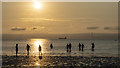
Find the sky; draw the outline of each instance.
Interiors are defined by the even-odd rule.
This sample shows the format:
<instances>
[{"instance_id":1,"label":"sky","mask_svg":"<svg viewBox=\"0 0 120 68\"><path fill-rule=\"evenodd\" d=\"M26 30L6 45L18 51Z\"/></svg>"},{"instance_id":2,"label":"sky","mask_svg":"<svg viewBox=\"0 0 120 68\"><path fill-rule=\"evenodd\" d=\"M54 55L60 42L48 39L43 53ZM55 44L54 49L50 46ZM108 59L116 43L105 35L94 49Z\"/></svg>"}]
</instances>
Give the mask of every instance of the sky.
<instances>
[{"instance_id":1,"label":"sky","mask_svg":"<svg viewBox=\"0 0 120 68\"><path fill-rule=\"evenodd\" d=\"M88 33L92 33L90 32L97 33L117 33L118 31L118 6L117 2L79 2L41 2L42 6L39 10L34 7L34 3L30 2L3 2L2 5L2 26L3 34L73 34Z\"/></svg>"},{"instance_id":2,"label":"sky","mask_svg":"<svg viewBox=\"0 0 120 68\"><path fill-rule=\"evenodd\" d=\"M120 0L40 0L38 1L51 2L116 2L120 1ZM29 2L34 0L0 0L3 2Z\"/></svg>"}]
</instances>

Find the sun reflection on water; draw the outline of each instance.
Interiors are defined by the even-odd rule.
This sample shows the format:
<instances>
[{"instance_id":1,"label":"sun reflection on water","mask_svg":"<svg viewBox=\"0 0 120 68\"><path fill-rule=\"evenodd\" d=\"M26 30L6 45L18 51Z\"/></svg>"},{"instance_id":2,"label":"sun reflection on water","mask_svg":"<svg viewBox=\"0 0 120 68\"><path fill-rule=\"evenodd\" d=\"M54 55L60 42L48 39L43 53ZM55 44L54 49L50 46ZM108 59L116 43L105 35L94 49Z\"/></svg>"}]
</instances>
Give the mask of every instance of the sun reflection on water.
<instances>
[{"instance_id":1,"label":"sun reflection on water","mask_svg":"<svg viewBox=\"0 0 120 68\"><path fill-rule=\"evenodd\" d=\"M40 52L44 53L44 50L45 46L44 45L47 40L45 39L31 39L31 43L33 43L33 44L32 48L34 53L39 53L39 49L38 51L39 45L40 45L42 49L42 51Z\"/></svg>"},{"instance_id":2,"label":"sun reflection on water","mask_svg":"<svg viewBox=\"0 0 120 68\"><path fill-rule=\"evenodd\" d=\"M38 66L41 64L37 63L35 64Z\"/></svg>"},{"instance_id":3,"label":"sun reflection on water","mask_svg":"<svg viewBox=\"0 0 120 68\"><path fill-rule=\"evenodd\" d=\"M42 46L42 41L41 40L37 40L35 41L34 42L35 46L38 47L40 46L38 45Z\"/></svg>"}]
</instances>

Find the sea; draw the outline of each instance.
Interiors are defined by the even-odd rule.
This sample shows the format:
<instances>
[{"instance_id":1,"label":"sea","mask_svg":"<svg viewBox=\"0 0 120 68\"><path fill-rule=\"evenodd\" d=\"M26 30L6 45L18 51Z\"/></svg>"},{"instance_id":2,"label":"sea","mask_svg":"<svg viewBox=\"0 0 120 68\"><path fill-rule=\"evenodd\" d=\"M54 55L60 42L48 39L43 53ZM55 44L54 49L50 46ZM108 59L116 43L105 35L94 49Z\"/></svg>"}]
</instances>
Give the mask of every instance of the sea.
<instances>
[{"instance_id":1,"label":"sea","mask_svg":"<svg viewBox=\"0 0 120 68\"><path fill-rule=\"evenodd\" d=\"M86 40L76 39L28 39L26 40L3 40L2 43L2 55L6 55L11 56L16 55L16 49L15 47L17 43L18 45L18 55L27 55L27 50L26 48L27 44L30 45L30 54L28 55L33 56L38 56L39 54L39 49L38 51L39 44L42 48L42 55L47 56L118 56L118 41L116 40L111 39L109 40L110 39L106 40L93 40L87 39L89 40L84 39ZM72 48L71 52L67 52L66 45L68 44L70 43L72 44ZM80 50L79 52L79 48L78 45L79 43L81 44L85 44L83 45L85 46L83 51ZM93 43L95 43L95 48L93 52L91 49L91 43L95 42ZM52 43L53 47L53 49L50 48L50 44Z\"/></svg>"}]
</instances>

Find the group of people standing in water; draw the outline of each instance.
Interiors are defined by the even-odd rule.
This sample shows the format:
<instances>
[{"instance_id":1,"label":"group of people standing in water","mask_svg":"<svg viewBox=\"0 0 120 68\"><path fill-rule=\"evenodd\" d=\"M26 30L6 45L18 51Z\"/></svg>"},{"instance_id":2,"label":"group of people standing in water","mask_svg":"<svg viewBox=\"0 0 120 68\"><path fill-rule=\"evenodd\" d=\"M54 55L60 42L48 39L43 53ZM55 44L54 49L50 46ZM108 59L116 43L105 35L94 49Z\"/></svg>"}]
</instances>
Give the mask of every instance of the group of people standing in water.
<instances>
[{"instance_id":1,"label":"group of people standing in water","mask_svg":"<svg viewBox=\"0 0 120 68\"><path fill-rule=\"evenodd\" d=\"M29 55L30 46L27 44L26 48L27 52L27 55ZM16 44L16 57L18 53L18 44Z\"/></svg>"},{"instance_id":2,"label":"group of people standing in water","mask_svg":"<svg viewBox=\"0 0 120 68\"><path fill-rule=\"evenodd\" d=\"M72 44L70 43L66 45L67 52L71 52L72 46ZM80 44L79 42L78 48L79 46L79 51L83 50L82 51L85 49L84 48L84 44ZM26 48L27 52L27 55L29 55L30 47L31 46L27 44ZM42 55L42 51L41 53L42 49L41 45L39 45L38 50L39 51L39 55ZM91 50L94 51L95 44L93 43L92 42ZM16 57L18 53L18 44L16 44ZM52 50L53 48L53 44L51 42L50 47Z\"/></svg>"},{"instance_id":3,"label":"group of people standing in water","mask_svg":"<svg viewBox=\"0 0 120 68\"><path fill-rule=\"evenodd\" d=\"M66 49L67 47L67 52L71 52L72 44L70 43L68 45L67 43Z\"/></svg>"},{"instance_id":4,"label":"group of people standing in water","mask_svg":"<svg viewBox=\"0 0 120 68\"><path fill-rule=\"evenodd\" d=\"M80 44L79 42L79 51L82 50L83 52L84 48L84 44ZM92 42L91 50L94 51L95 44L93 43Z\"/></svg>"},{"instance_id":5,"label":"group of people standing in water","mask_svg":"<svg viewBox=\"0 0 120 68\"><path fill-rule=\"evenodd\" d=\"M30 47L31 46L27 44L26 49L27 51L27 55L29 55ZM42 56L41 50L42 52L42 49L40 45L39 46L38 48L39 52L39 56L41 54ZM18 53L18 44L16 44L16 57Z\"/></svg>"}]
</instances>

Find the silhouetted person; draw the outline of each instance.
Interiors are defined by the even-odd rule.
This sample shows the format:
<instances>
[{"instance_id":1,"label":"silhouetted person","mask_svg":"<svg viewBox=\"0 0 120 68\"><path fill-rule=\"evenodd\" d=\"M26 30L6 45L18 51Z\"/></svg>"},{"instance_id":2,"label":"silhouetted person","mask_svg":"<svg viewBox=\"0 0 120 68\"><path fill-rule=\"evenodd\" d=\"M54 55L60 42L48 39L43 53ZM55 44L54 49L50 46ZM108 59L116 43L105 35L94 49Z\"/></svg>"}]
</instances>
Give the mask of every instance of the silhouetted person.
<instances>
[{"instance_id":1,"label":"silhouetted person","mask_svg":"<svg viewBox=\"0 0 120 68\"><path fill-rule=\"evenodd\" d=\"M40 45L39 46L39 50L38 48L39 52L39 57L41 53L42 56L41 49L42 51L42 49Z\"/></svg>"},{"instance_id":2,"label":"silhouetted person","mask_svg":"<svg viewBox=\"0 0 120 68\"><path fill-rule=\"evenodd\" d=\"M18 53L18 44L16 44L16 57Z\"/></svg>"},{"instance_id":3,"label":"silhouetted person","mask_svg":"<svg viewBox=\"0 0 120 68\"><path fill-rule=\"evenodd\" d=\"M27 44L26 48L27 50L27 55L29 55L30 46Z\"/></svg>"},{"instance_id":4,"label":"silhouetted person","mask_svg":"<svg viewBox=\"0 0 120 68\"><path fill-rule=\"evenodd\" d=\"M69 47L68 43L66 46L67 52L68 52Z\"/></svg>"},{"instance_id":5,"label":"silhouetted person","mask_svg":"<svg viewBox=\"0 0 120 68\"><path fill-rule=\"evenodd\" d=\"M82 44L82 52L84 49L84 44Z\"/></svg>"},{"instance_id":6,"label":"silhouetted person","mask_svg":"<svg viewBox=\"0 0 120 68\"><path fill-rule=\"evenodd\" d=\"M79 52L81 50L81 46L82 46L79 42Z\"/></svg>"},{"instance_id":7,"label":"silhouetted person","mask_svg":"<svg viewBox=\"0 0 120 68\"><path fill-rule=\"evenodd\" d=\"M71 51L72 46L70 42L69 47L70 53Z\"/></svg>"},{"instance_id":8,"label":"silhouetted person","mask_svg":"<svg viewBox=\"0 0 120 68\"><path fill-rule=\"evenodd\" d=\"M50 47L52 50L53 48L53 46L51 42Z\"/></svg>"},{"instance_id":9,"label":"silhouetted person","mask_svg":"<svg viewBox=\"0 0 120 68\"><path fill-rule=\"evenodd\" d=\"M93 42L92 44L92 49L91 47L92 51L94 51L95 44Z\"/></svg>"}]
</instances>

